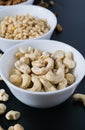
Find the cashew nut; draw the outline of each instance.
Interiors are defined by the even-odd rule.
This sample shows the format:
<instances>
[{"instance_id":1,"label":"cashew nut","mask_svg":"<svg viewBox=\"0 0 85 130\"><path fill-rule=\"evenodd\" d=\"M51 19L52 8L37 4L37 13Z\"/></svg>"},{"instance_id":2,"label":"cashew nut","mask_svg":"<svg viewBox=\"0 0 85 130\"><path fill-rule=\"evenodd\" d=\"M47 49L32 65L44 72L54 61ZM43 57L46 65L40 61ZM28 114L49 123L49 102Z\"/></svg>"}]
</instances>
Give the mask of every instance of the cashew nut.
<instances>
[{"instance_id":1,"label":"cashew nut","mask_svg":"<svg viewBox=\"0 0 85 130\"><path fill-rule=\"evenodd\" d=\"M75 67L75 62L72 60L67 58L67 57L65 58L64 58L63 62L67 68L68 67L70 69L76 68Z\"/></svg>"},{"instance_id":2,"label":"cashew nut","mask_svg":"<svg viewBox=\"0 0 85 130\"><path fill-rule=\"evenodd\" d=\"M29 74L31 71L30 67L28 67L30 66L26 64L21 62L21 60L20 62L19 60L15 62L15 68L19 70L20 72Z\"/></svg>"},{"instance_id":3,"label":"cashew nut","mask_svg":"<svg viewBox=\"0 0 85 130\"><path fill-rule=\"evenodd\" d=\"M57 59L63 59L65 55L64 51L60 50L58 50L53 53L52 54L52 58Z\"/></svg>"},{"instance_id":4,"label":"cashew nut","mask_svg":"<svg viewBox=\"0 0 85 130\"><path fill-rule=\"evenodd\" d=\"M58 75L62 75L64 79L65 73L65 67L63 65L59 68L58 69L56 73Z\"/></svg>"},{"instance_id":5,"label":"cashew nut","mask_svg":"<svg viewBox=\"0 0 85 130\"><path fill-rule=\"evenodd\" d=\"M8 112L5 116L7 120L16 120L20 118L21 114L21 113L17 111L12 110Z\"/></svg>"},{"instance_id":6,"label":"cashew nut","mask_svg":"<svg viewBox=\"0 0 85 130\"><path fill-rule=\"evenodd\" d=\"M32 79L33 84L32 88L27 89L27 90L34 91L34 92L37 91L37 92L41 91L42 87L42 85L38 78L35 76L33 76Z\"/></svg>"},{"instance_id":7,"label":"cashew nut","mask_svg":"<svg viewBox=\"0 0 85 130\"><path fill-rule=\"evenodd\" d=\"M0 115L5 113L6 109L7 108L5 104L1 103L0 104Z\"/></svg>"},{"instance_id":8,"label":"cashew nut","mask_svg":"<svg viewBox=\"0 0 85 130\"><path fill-rule=\"evenodd\" d=\"M21 88L26 89L28 86L29 88L29 86L31 82L31 76L27 74L22 74L21 79L22 77L22 82L20 86Z\"/></svg>"},{"instance_id":9,"label":"cashew nut","mask_svg":"<svg viewBox=\"0 0 85 130\"><path fill-rule=\"evenodd\" d=\"M64 77L63 80L58 84L57 88L58 90L66 88L67 84L67 81Z\"/></svg>"},{"instance_id":10,"label":"cashew nut","mask_svg":"<svg viewBox=\"0 0 85 130\"><path fill-rule=\"evenodd\" d=\"M37 75L43 75L47 73L51 68L52 70L54 66L54 62L53 59L48 57L48 58L45 59L45 61L47 64L47 66L45 67L40 68L35 66L32 67L32 72Z\"/></svg>"},{"instance_id":11,"label":"cashew nut","mask_svg":"<svg viewBox=\"0 0 85 130\"><path fill-rule=\"evenodd\" d=\"M41 67L45 67L45 61L42 60L42 59L38 59L40 60L32 61L31 65L32 63L32 66L35 66L41 68Z\"/></svg>"},{"instance_id":12,"label":"cashew nut","mask_svg":"<svg viewBox=\"0 0 85 130\"><path fill-rule=\"evenodd\" d=\"M28 47L27 52L28 53L33 53L33 48L32 47Z\"/></svg>"},{"instance_id":13,"label":"cashew nut","mask_svg":"<svg viewBox=\"0 0 85 130\"><path fill-rule=\"evenodd\" d=\"M10 130L14 130L14 126L11 126L7 129Z\"/></svg>"},{"instance_id":14,"label":"cashew nut","mask_svg":"<svg viewBox=\"0 0 85 130\"><path fill-rule=\"evenodd\" d=\"M52 83L55 84L57 84L62 81L63 77L63 74L57 74L53 73L51 70L47 72L49 73L46 74L46 79Z\"/></svg>"},{"instance_id":15,"label":"cashew nut","mask_svg":"<svg viewBox=\"0 0 85 130\"><path fill-rule=\"evenodd\" d=\"M29 58L28 58L24 56L20 58L20 60L21 62L26 64L29 65L30 65L30 61Z\"/></svg>"},{"instance_id":16,"label":"cashew nut","mask_svg":"<svg viewBox=\"0 0 85 130\"><path fill-rule=\"evenodd\" d=\"M35 49L33 53L27 53L26 52L25 57L30 58L31 61L37 60L41 55L41 51L39 49Z\"/></svg>"},{"instance_id":17,"label":"cashew nut","mask_svg":"<svg viewBox=\"0 0 85 130\"><path fill-rule=\"evenodd\" d=\"M42 55L46 57L50 57L50 52L46 51L44 51L43 50Z\"/></svg>"},{"instance_id":18,"label":"cashew nut","mask_svg":"<svg viewBox=\"0 0 85 130\"><path fill-rule=\"evenodd\" d=\"M48 92L56 91L57 90L54 85L52 85L49 81L45 79L40 77L40 80L43 85L45 91Z\"/></svg>"},{"instance_id":19,"label":"cashew nut","mask_svg":"<svg viewBox=\"0 0 85 130\"><path fill-rule=\"evenodd\" d=\"M61 59L56 59L54 65L55 63L55 69L57 69L61 67L62 67L63 64Z\"/></svg>"},{"instance_id":20,"label":"cashew nut","mask_svg":"<svg viewBox=\"0 0 85 130\"><path fill-rule=\"evenodd\" d=\"M11 126L7 129L9 130L24 130L23 126L21 124L17 124L13 126Z\"/></svg>"},{"instance_id":21,"label":"cashew nut","mask_svg":"<svg viewBox=\"0 0 85 130\"><path fill-rule=\"evenodd\" d=\"M82 102L85 107L85 94L81 94L77 93L75 94L74 94L72 98L73 98L74 101L78 101Z\"/></svg>"},{"instance_id":22,"label":"cashew nut","mask_svg":"<svg viewBox=\"0 0 85 130\"><path fill-rule=\"evenodd\" d=\"M17 86L21 86L20 85L22 81L22 80L21 76L20 76L16 74L12 74L11 76L10 74L9 80L10 82Z\"/></svg>"},{"instance_id":23,"label":"cashew nut","mask_svg":"<svg viewBox=\"0 0 85 130\"><path fill-rule=\"evenodd\" d=\"M74 83L75 79L75 76L73 74L69 73L68 72L65 76L69 85L72 85L70 84Z\"/></svg>"},{"instance_id":24,"label":"cashew nut","mask_svg":"<svg viewBox=\"0 0 85 130\"><path fill-rule=\"evenodd\" d=\"M15 74L21 76L21 72L18 70L14 68L10 71L10 75Z\"/></svg>"},{"instance_id":25,"label":"cashew nut","mask_svg":"<svg viewBox=\"0 0 85 130\"><path fill-rule=\"evenodd\" d=\"M4 89L0 89L0 101L8 101L9 100L9 96L5 91Z\"/></svg>"},{"instance_id":26,"label":"cashew nut","mask_svg":"<svg viewBox=\"0 0 85 130\"><path fill-rule=\"evenodd\" d=\"M3 126L0 126L0 130L5 130L1 127Z\"/></svg>"},{"instance_id":27,"label":"cashew nut","mask_svg":"<svg viewBox=\"0 0 85 130\"><path fill-rule=\"evenodd\" d=\"M72 60L73 58L72 52L66 52L65 54L65 58L66 56L67 58Z\"/></svg>"}]
</instances>

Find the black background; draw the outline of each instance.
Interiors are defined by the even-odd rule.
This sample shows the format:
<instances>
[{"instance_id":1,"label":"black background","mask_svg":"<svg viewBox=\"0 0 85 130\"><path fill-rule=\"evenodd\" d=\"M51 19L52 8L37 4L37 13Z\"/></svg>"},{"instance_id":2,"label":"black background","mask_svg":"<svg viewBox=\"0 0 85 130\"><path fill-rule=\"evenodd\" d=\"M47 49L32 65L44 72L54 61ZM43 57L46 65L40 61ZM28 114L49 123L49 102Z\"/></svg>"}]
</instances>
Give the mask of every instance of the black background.
<instances>
[{"instance_id":1,"label":"black background","mask_svg":"<svg viewBox=\"0 0 85 130\"><path fill-rule=\"evenodd\" d=\"M6 112L13 109L13 110L17 110L21 112L21 118L16 121L8 121L5 119L5 115L0 115L0 125L2 125L3 126L5 130L11 125L18 123L22 124L24 126L25 130L85 130L85 109L82 103L78 102L74 103L72 100L72 97L71 97L66 101L60 105L56 106L52 108L46 109L40 109L32 108L28 106L25 105L16 99L11 93L6 85L3 81L0 81L0 88L4 88L9 95L10 95L10 100L4 104L8 105L7 106L7 110ZM55 30L51 39L61 41L73 46L74 47L82 53L85 58L85 0L55 0L55 5L51 7L49 7L50 10L55 13L57 12L58 14L58 23L60 23L62 25L63 29L62 33L60 33ZM77 88L75 92L84 93L85 93L85 78L84 78ZM34 5L35 5L40 1L36 0L35 1Z\"/></svg>"}]
</instances>

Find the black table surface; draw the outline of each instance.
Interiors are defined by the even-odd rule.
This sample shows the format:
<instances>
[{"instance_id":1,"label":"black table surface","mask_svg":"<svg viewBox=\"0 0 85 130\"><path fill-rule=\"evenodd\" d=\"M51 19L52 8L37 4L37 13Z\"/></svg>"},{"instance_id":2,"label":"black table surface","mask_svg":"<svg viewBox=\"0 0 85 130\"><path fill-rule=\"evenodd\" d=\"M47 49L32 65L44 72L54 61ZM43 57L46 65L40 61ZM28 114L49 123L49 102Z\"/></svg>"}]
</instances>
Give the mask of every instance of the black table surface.
<instances>
[{"instance_id":1,"label":"black table surface","mask_svg":"<svg viewBox=\"0 0 85 130\"><path fill-rule=\"evenodd\" d=\"M59 105L52 108L44 109L39 109L30 107L25 105L16 99L12 94L6 85L3 81L0 81L0 88L4 88L9 95L10 95L10 100L4 104L8 105L7 106L7 110L6 112L13 109L13 110L17 110L21 112L21 118L16 121L7 121L5 117L5 115L0 115L0 125L2 125L3 126L5 130L11 125L18 123L22 124L24 126L25 130L85 130L85 109L82 103L78 102L75 102L75 104L72 100L72 96L67 100L63 103ZM53 12L57 12L58 14L58 23L60 23L62 25L63 29L62 33L60 33L55 30L51 38L53 40L55 40L67 43L67 44L71 45L81 52L84 57L85 57L85 14L85 0L55 0L55 5L48 8ZM85 93L85 78L84 78L79 85L74 93ZM34 5L35 5L40 1L36 0L35 1Z\"/></svg>"}]
</instances>

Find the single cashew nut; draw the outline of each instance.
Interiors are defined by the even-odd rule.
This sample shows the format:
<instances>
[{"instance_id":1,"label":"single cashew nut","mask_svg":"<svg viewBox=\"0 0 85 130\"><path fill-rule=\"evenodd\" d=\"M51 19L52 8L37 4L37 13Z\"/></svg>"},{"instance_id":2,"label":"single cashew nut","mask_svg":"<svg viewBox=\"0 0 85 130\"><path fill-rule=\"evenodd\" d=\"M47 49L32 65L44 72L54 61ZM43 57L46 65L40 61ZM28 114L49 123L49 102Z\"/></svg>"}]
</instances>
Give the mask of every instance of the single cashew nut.
<instances>
[{"instance_id":1,"label":"single cashew nut","mask_svg":"<svg viewBox=\"0 0 85 130\"><path fill-rule=\"evenodd\" d=\"M9 130L24 130L23 126L21 124L17 124L13 126L11 126L7 129Z\"/></svg>"},{"instance_id":2,"label":"single cashew nut","mask_svg":"<svg viewBox=\"0 0 85 130\"><path fill-rule=\"evenodd\" d=\"M34 91L34 92L37 91L37 92L41 91L42 85L38 78L35 76L33 76L32 79L33 84L32 88L27 89L27 90Z\"/></svg>"},{"instance_id":3,"label":"single cashew nut","mask_svg":"<svg viewBox=\"0 0 85 130\"><path fill-rule=\"evenodd\" d=\"M73 58L72 52L66 52L65 55L65 57L72 60Z\"/></svg>"},{"instance_id":4,"label":"single cashew nut","mask_svg":"<svg viewBox=\"0 0 85 130\"><path fill-rule=\"evenodd\" d=\"M46 57L50 57L50 52L46 51L44 51L43 50L42 55Z\"/></svg>"},{"instance_id":5,"label":"single cashew nut","mask_svg":"<svg viewBox=\"0 0 85 130\"><path fill-rule=\"evenodd\" d=\"M67 68L68 67L70 69L76 68L75 67L76 65L74 61L70 59L69 60L66 56L66 58L64 58L63 62Z\"/></svg>"},{"instance_id":6,"label":"single cashew nut","mask_svg":"<svg viewBox=\"0 0 85 130\"><path fill-rule=\"evenodd\" d=\"M21 62L26 64L29 65L30 65L30 61L29 58L28 58L24 56L20 58L20 60Z\"/></svg>"},{"instance_id":7,"label":"single cashew nut","mask_svg":"<svg viewBox=\"0 0 85 130\"><path fill-rule=\"evenodd\" d=\"M67 84L67 80L65 78L58 84L57 88L58 90L66 88Z\"/></svg>"},{"instance_id":8,"label":"single cashew nut","mask_svg":"<svg viewBox=\"0 0 85 130\"><path fill-rule=\"evenodd\" d=\"M69 85L70 85L75 82L75 76L73 74L69 73L68 72L65 76Z\"/></svg>"},{"instance_id":9,"label":"single cashew nut","mask_svg":"<svg viewBox=\"0 0 85 130\"><path fill-rule=\"evenodd\" d=\"M49 81L45 79L40 77L40 80L43 85L45 91L48 92L56 91L57 90L54 85L52 85Z\"/></svg>"},{"instance_id":10,"label":"single cashew nut","mask_svg":"<svg viewBox=\"0 0 85 130\"><path fill-rule=\"evenodd\" d=\"M77 93L78 94L74 94L72 98L73 98L74 101L78 101L82 102L85 107L85 94L81 94Z\"/></svg>"},{"instance_id":11,"label":"single cashew nut","mask_svg":"<svg viewBox=\"0 0 85 130\"><path fill-rule=\"evenodd\" d=\"M5 104L1 103L0 104L0 115L5 113L6 109L7 108Z\"/></svg>"},{"instance_id":12,"label":"single cashew nut","mask_svg":"<svg viewBox=\"0 0 85 130\"><path fill-rule=\"evenodd\" d=\"M34 74L38 75L42 75L46 74L48 70L44 67L41 68L34 66L33 65L32 69L31 69Z\"/></svg>"},{"instance_id":13,"label":"single cashew nut","mask_svg":"<svg viewBox=\"0 0 85 130\"><path fill-rule=\"evenodd\" d=\"M12 74L11 76L10 74L9 80L10 82L17 86L21 86L20 85L22 81L21 74L20 76L16 74Z\"/></svg>"},{"instance_id":14,"label":"single cashew nut","mask_svg":"<svg viewBox=\"0 0 85 130\"><path fill-rule=\"evenodd\" d=\"M10 72L10 75L15 74L21 76L21 72L18 70L14 68L14 70L13 68Z\"/></svg>"},{"instance_id":15,"label":"single cashew nut","mask_svg":"<svg viewBox=\"0 0 85 130\"><path fill-rule=\"evenodd\" d=\"M31 64L33 64L31 65L39 68L44 67L45 67L45 61L41 59L34 61L33 60Z\"/></svg>"},{"instance_id":16,"label":"single cashew nut","mask_svg":"<svg viewBox=\"0 0 85 130\"><path fill-rule=\"evenodd\" d=\"M3 126L0 126L0 130L5 130L1 127Z\"/></svg>"},{"instance_id":17,"label":"single cashew nut","mask_svg":"<svg viewBox=\"0 0 85 130\"><path fill-rule=\"evenodd\" d=\"M5 91L4 89L0 89L0 101L8 101L9 100L9 96Z\"/></svg>"},{"instance_id":18,"label":"single cashew nut","mask_svg":"<svg viewBox=\"0 0 85 130\"><path fill-rule=\"evenodd\" d=\"M17 125L14 125L14 130L24 130L23 126L19 124L15 124Z\"/></svg>"},{"instance_id":19,"label":"single cashew nut","mask_svg":"<svg viewBox=\"0 0 85 130\"><path fill-rule=\"evenodd\" d=\"M55 84L57 84L62 81L63 77L63 74L57 74L53 73L51 70L47 72L49 73L46 74L46 79L52 83Z\"/></svg>"},{"instance_id":20,"label":"single cashew nut","mask_svg":"<svg viewBox=\"0 0 85 130\"><path fill-rule=\"evenodd\" d=\"M16 111L12 110L8 112L5 116L7 120L16 120L20 118L21 114L19 111Z\"/></svg>"},{"instance_id":21,"label":"single cashew nut","mask_svg":"<svg viewBox=\"0 0 85 130\"><path fill-rule=\"evenodd\" d=\"M11 126L7 129L10 130L14 130L14 126Z\"/></svg>"},{"instance_id":22,"label":"single cashew nut","mask_svg":"<svg viewBox=\"0 0 85 130\"><path fill-rule=\"evenodd\" d=\"M52 58L57 59L63 59L65 55L64 51L62 50L58 50L53 53L52 54Z\"/></svg>"},{"instance_id":23,"label":"single cashew nut","mask_svg":"<svg viewBox=\"0 0 85 130\"><path fill-rule=\"evenodd\" d=\"M22 79L22 82L20 86L21 88L26 89L28 86L29 88L29 86L31 82L31 76L27 74L23 74L21 75Z\"/></svg>"},{"instance_id":24,"label":"single cashew nut","mask_svg":"<svg viewBox=\"0 0 85 130\"><path fill-rule=\"evenodd\" d=\"M15 62L15 68L19 70L20 72L29 74L31 71L30 67L28 67L30 66L26 64L21 62L21 60L20 62L19 60Z\"/></svg>"}]
</instances>

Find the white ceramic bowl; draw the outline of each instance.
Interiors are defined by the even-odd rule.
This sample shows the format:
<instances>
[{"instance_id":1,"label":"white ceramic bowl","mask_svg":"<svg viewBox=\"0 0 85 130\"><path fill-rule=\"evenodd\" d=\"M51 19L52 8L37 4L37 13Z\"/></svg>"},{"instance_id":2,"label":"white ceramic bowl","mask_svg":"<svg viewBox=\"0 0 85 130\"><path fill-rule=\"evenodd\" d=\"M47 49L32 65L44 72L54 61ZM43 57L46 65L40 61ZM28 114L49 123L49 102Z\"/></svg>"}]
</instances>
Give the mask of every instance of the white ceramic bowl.
<instances>
[{"instance_id":1,"label":"white ceramic bowl","mask_svg":"<svg viewBox=\"0 0 85 130\"><path fill-rule=\"evenodd\" d=\"M7 5L6 6L0 5L0 9L3 9L7 7L19 5L28 5L29 4L30 5L34 3L34 0L26 0L28 1L24 2L14 5L9 5L11 6Z\"/></svg>"},{"instance_id":2,"label":"white ceramic bowl","mask_svg":"<svg viewBox=\"0 0 85 130\"><path fill-rule=\"evenodd\" d=\"M63 102L69 98L74 92L76 88L80 82L83 78L85 73L85 61L83 56L74 48L69 45L66 44L61 42L49 40L29 40L29 41L16 45L13 47L12 47L5 52L0 61L0 73L3 79L15 97L23 103L33 107L42 108L47 108L55 106ZM64 50L65 52L70 51L73 53L74 59L76 63L76 67L74 73L76 77L76 81L70 86L64 89L53 92L33 92L25 90L22 89L17 87L9 82L9 72L11 68L12 68L15 61L14 55L19 48L22 47L24 49L25 49L29 46L31 46L33 48L38 48L42 50L42 51L46 50L47 51L53 52L60 49Z\"/></svg>"},{"instance_id":3,"label":"white ceramic bowl","mask_svg":"<svg viewBox=\"0 0 85 130\"><path fill-rule=\"evenodd\" d=\"M55 28L57 24L57 20L54 14L49 10L39 6L29 5L30 6L26 5L22 5L24 6L17 6L9 7L0 11L0 20L1 20L6 16L10 16L21 15L29 13L31 15L35 17L43 18L46 19L51 28L50 29L47 33L43 34L43 35L33 39L50 39ZM0 49L3 51L5 51L10 47L20 42L20 43L24 41L28 40L30 39L22 40L14 40L2 38L0 36Z\"/></svg>"}]
</instances>

